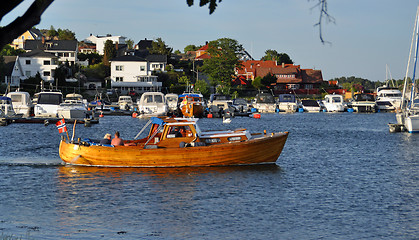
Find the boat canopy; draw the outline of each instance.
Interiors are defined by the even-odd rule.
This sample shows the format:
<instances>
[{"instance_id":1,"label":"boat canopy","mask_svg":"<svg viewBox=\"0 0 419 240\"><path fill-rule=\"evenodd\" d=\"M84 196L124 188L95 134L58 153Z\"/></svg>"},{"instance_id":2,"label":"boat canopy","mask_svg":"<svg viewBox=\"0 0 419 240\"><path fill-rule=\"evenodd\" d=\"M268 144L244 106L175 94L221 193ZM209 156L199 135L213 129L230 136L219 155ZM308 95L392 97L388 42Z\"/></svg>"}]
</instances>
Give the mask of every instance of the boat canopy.
<instances>
[{"instance_id":1,"label":"boat canopy","mask_svg":"<svg viewBox=\"0 0 419 240\"><path fill-rule=\"evenodd\" d=\"M291 94L280 94L279 97L279 102L295 102L295 96Z\"/></svg>"},{"instance_id":2,"label":"boat canopy","mask_svg":"<svg viewBox=\"0 0 419 240\"><path fill-rule=\"evenodd\" d=\"M179 95L179 98L186 97L202 97L198 94L186 93L187 94L183 94Z\"/></svg>"},{"instance_id":3,"label":"boat canopy","mask_svg":"<svg viewBox=\"0 0 419 240\"><path fill-rule=\"evenodd\" d=\"M3 102L3 100L7 101L11 101L11 98L3 96L0 96L0 100L2 100Z\"/></svg>"}]
</instances>

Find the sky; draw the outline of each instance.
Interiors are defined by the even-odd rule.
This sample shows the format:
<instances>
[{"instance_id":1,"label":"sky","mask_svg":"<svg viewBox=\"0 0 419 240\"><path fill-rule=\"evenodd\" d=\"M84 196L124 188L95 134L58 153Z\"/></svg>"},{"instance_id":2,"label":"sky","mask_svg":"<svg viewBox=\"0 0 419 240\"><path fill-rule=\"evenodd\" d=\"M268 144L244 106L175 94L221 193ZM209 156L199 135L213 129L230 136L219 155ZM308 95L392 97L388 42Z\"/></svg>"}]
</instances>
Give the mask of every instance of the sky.
<instances>
[{"instance_id":1,"label":"sky","mask_svg":"<svg viewBox=\"0 0 419 240\"><path fill-rule=\"evenodd\" d=\"M328 0L328 13L334 18L335 23L322 23L322 32L325 44L320 41L318 28L314 26L319 20L319 10L316 6L317 0L222 0L213 14L209 14L208 6L199 7L199 0L195 0L195 5L189 8L185 0L155 0L151 1L141 0L55 0L42 16L41 21L36 27L40 29L59 28L74 31L79 42L91 34L96 35L111 34L115 36L123 36L137 43L143 39L155 39L160 37L169 46L182 52L186 45L203 45L208 41L224 38L235 39L257 60L264 56L265 51L269 49L288 54L295 64L301 67L321 70L325 81L335 78L355 76L373 81L384 81L391 76L394 79L403 79L405 75L416 12L419 1L407 0ZM22 15L32 1L27 0L9 14L0 22L0 26L6 25L17 17ZM386 65L390 71L386 75Z\"/></svg>"}]
</instances>

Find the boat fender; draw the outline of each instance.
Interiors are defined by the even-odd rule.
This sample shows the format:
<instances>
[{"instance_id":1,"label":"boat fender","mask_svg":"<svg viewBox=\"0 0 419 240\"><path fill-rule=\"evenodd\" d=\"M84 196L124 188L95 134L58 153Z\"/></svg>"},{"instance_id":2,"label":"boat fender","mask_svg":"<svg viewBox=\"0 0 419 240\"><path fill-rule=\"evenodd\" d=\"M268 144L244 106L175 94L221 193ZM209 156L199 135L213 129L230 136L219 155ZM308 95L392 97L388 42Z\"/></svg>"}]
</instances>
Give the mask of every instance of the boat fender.
<instances>
[{"instance_id":1,"label":"boat fender","mask_svg":"<svg viewBox=\"0 0 419 240\"><path fill-rule=\"evenodd\" d=\"M100 118L104 117L103 112L101 111L99 116Z\"/></svg>"},{"instance_id":2,"label":"boat fender","mask_svg":"<svg viewBox=\"0 0 419 240\"><path fill-rule=\"evenodd\" d=\"M137 118L138 114L137 112L133 112L132 114L132 118Z\"/></svg>"},{"instance_id":3,"label":"boat fender","mask_svg":"<svg viewBox=\"0 0 419 240\"><path fill-rule=\"evenodd\" d=\"M299 108L298 111L300 113L304 112L304 109L303 108Z\"/></svg>"},{"instance_id":4,"label":"boat fender","mask_svg":"<svg viewBox=\"0 0 419 240\"><path fill-rule=\"evenodd\" d=\"M213 118L213 114L209 113L207 116L207 118Z\"/></svg>"},{"instance_id":5,"label":"boat fender","mask_svg":"<svg viewBox=\"0 0 419 240\"><path fill-rule=\"evenodd\" d=\"M261 118L261 114L257 113L258 114L253 114L253 117L256 119L260 119Z\"/></svg>"},{"instance_id":6,"label":"boat fender","mask_svg":"<svg viewBox=\"0 0 419 240\"><path fill-rule=\"evenodd\" d=\"M256 108L251 108L251 112L253 113L258 111L257 110Z\"/></svg>"},{"instance_id":7,"label":"boat fender","mask_svg":"<svg viewBox=\"0 0 419 240\"><path fill-rule=\"evenodd\" d=\"M49 121L48 120L44 120L44 126L48 126L49 125Z\"/></svg>"}]
</instances>

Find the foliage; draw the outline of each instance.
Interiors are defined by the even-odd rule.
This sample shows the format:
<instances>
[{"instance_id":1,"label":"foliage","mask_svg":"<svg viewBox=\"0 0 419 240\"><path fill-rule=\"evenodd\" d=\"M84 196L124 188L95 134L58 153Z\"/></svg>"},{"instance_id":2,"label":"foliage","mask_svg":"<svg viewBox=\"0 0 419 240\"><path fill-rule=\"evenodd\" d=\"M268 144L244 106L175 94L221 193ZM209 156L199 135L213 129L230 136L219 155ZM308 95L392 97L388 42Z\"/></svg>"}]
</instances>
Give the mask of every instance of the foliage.
<instances>
[{"instance_id":1,"label":"foliage","mask_svg":"<svg viewBox=\"0 0 419 240\"><path fill-rule=\"evenodd\" d=\"M201 92L201 94L202 94L206 97L208 97L210 93L209 88L209 86L205 80L197 80L195 84L194 90L195 89L197 91Z\"/></svg>"},{"instance_id":2,"label":"foliage","mask_svg":"<svg viewBox=\"0 0 419 240\"><path fill-rule=\"evenodd\" d=\"M135 42L131 39L126 40L125 42L127 45L128 49L133 49L134 43Z\"/></svg>"},{"instance_id":3,"label":"foliage","mask_svg":"<svg viewBox=\"0 0 419 240\"><path fill-rule=\"evenodd\" d=\"M47 37L53 39L51 38L58 37L58 33L52 25L51 25L50 29L47 31L46 36Z\"/></svg>"},{"instance_id":4,"label":"foliage","mask_svg":"<svg viewBox=\"0 0 419 240\"><path fill-rule=\"evenodd\" d=\"M262 86L267 88L271 88L271 84L272 84L276 83L277 79L276 76L271 73L268 73L268 74L264 76L261 80L261 84Z\"/></svg>"},{"instance_id":5,"label":"foliage","mask_svg":"<svg viewBox=\"0 0 419 240\"><path fill-rule=\"evenodd\" d=\"M338 81L339 85L340 85L345 89L349 91L353 90L362 91L367 90L374 91L377 87L382 85L382 83L377 81L375 82L365 79L352 76L350 77L343 77L331 79L331 80Z\"/></svg>"},{"instance_id":6,"label":"foliage","mask_svg":"<svg viewBox=\"0 0 419 240\"><path fill-rule=\"evenodd\" d=\"M251 83L253 87L257 89L261 89L263 85L262 86L261 80L262 82L262 78L259 76L258 76L251 82L253 83Z\"/></svg>"},{"instance_id":7,"label":"foliage","mask_svg":"<svg viewBox=\"0 0 419 240\"><path fill-rule=\"evenodd\" d=\"M178 81L179 83L188 84L186 85L190 84L190 81L188 77L186 76L182 76L178 77Z\"/></svg>"},{"instance_id":8,"label":"foliage","mask_svg":"<svg viewBox=\"0 0 419 240\"><path fill-rule=\"evenodd\" d=\"M76 40L75 35L76 34L68 29L60 29L60 27L57 31L58 35L58 38L61 40Z\"/></svg>"},{"instance_id":9,"label":"foliage","mask_svg":"<svg viewBox=\"0 0 419 240\"><path fill-rule=\"evenodd\" d=\"M78 53L77 58L81 61L85 61L87 59L89 60L89 64L91 65L96 64L102 62L102 60L103 56L102 56L97 53L86 53L88 54L82 53Z\"/></svg>"},{"instance_id":10,"label":"foliage","mask_svg":"<svg viewBox=\"0 0 419 240\"><path fill-rule=\"evenodd\" d=\"M232 77L235 73L235 67L241 67L240 57L242 53L243 49L242 45L237 42L236 40L227 38L221 38L214 41L209 42L207 51L211 58L204 60L204 65L199 69L203 72L208 75L211 85L221 85L224 92L225 91L229 91L230 86ZM229 95L229 92L225 93Z\"/></svg>"},{"instance_id":11,"label":"foliage","mask_svg":"<svg viewBox=\"0 0 419 240\"><path fill-rule=\"evenodd\" d=\"M195 51L202 47L203 46L188 45L184 48L184 53L187 53L189 51Z\"/></svg>"},{"instance_id":12,"label":"foliage","mask_svg":"<svg viewBox=\"0 0 419 240\"><path fill-rule=\"evenodd\" d=\"M150 53L150 54L154 54L171 56L173 49L173 48L168 47L165 43L161 38L157 38L156 40L152 42L152 47L148 49Z\"/></svg>"},{"instance_id":13,"label":"foliage","mask_svg":"<svg viewBox=\"0 0 419 240\"><path fill-rule=\"evenodd\" d=\"M112 41L111 40L107 40L104 45L104 53L103 58L102 60L104 65L109 66L110 66L110 64L109 60L115 57L116 55L116 50L114 45Z\"/></svg>"},{"instance_id":14,"label":"foliage","mask_svg":"<svg viewBox=\"0 0 419 240\"><path fill-rule=\"evenodd\" d=\"M209 2L209 13L212 14L215 10L217 6L217 0L200 0L200 7L207 5ZM194 4L194 0L187 0L187 3L189 7L193 5ZM218 2L220 2L223 0L218 0Z\"/></svg>"},{"instance_id":15,"label":"foliage","mask_svg":"<svg viewBox=\"0 0 419 240\"><path fill-rule=\"evenodd\" d=\"M87 67L82 69L82 71L85 75L86 77L91 78L103 79L111 74L109 74L110 71L109 66L107 66L102 63L97 63L99 64L90 65Z\"/></svg>"},{"instance_id":16,"label":"foliage","mask_svg":"<svg viewBox=\"0 0 419 240\"><path fill-rule=\"evenodd\" d=\"M286 64L293 64L293 62L287 53L279 53L275 50L270 49L265 51L265 55L260 59L263 60L272 60L277 61L277 64L280 65L283 63Z\"/></svg>"},{"instance_id":17,"label":"foliage","mask_svg":"<svg viewBox=\"0 0 419 240\"><path fill-rule=\"evenodd\" d=\"M11 45L7 45L1 50L0 55L3 56L16 56L20 54L20 53L24 53L25 51L21 49L15 49L10 46Z\"/></svg>"}]
</instances>

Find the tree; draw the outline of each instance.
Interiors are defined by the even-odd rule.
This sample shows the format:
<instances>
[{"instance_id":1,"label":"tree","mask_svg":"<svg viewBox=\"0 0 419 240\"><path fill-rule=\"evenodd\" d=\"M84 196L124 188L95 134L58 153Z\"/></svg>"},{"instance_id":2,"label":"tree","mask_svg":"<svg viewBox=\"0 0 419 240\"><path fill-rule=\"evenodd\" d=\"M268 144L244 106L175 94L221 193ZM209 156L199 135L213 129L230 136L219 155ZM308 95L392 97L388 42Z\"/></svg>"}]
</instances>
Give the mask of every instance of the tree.
<instances>
[{"instance_id":1,"label":"tree","mask_svg":"<svg viewBox=\"0 0 419 240\"><path fill-rule=\"evenodd\" d=\"M168 47L165 43L161 38L157 38L156 40L152 42L152 47L148 49L150 53L150 54L154 54L165 55L169 56L172 54L173 48Z\"/></svg>"},{"instance_id":2,"label":"tree","mask_svg":"<svg viewBox=\"0 0 419 240\"><path fill-rule=\"evenodd\" d=\"M261 85L267 88L271 88L272 84L275 84L277 80L276 76L271 73L268 73L268 74L264 76L261 80Z\"/></svg>"},{"instance_id":3,"label":"tree","mask_svg":"<svg viewBox=\"0 0 419 240\"><path fill-rule=\"evenodd\" d=\"M286 64L293 64L293 62L289 56L285 53L279 53L275 50L270 49L265 51L265 55L263 56L261 60L267 61L268 60L272 60L277 61L277 64L280 65L283 63Z\"/></svg>"},{"instance_id":4,"label":"tree","mask_svg":"<svg viewBox=\"0 0 419 240\"><path fill-rule=\"evenodd\" d=\"M189 45L187 45L184 49L184 53L186 53L190 51L195 51L199 49L200 47L201 49L201 46Z\"/></svg>"},{"instance_id":5,"label":"tree","mask_svg":"<svg viewBox=\"0 0 419 240\"><path fill-rule=\"evenodd\" d=\"M128 49L133 49L134 43L135 42L131 39L126 40L125 42L127 45Z\"/></svg>"},{"instance_id":6,"label":"tree","mask_svg":"<svg viewBox=\"0 0 419 240\"><path fill-rule=\"evenodd\" d=\"M103 62L105 66L110 66L110 64L109 60L115 57L116 57L116 50L114 45L112 41L111 40L107 40L104 45L104 49Z\"/></svg>"},{"instance_id":7,"label":"tree","mask_svg":"<svg viewBox=\"0 0 419 240\"><path fill-rule=\"evenodd\" d=\"M48 39L53 39L54 37L58 37L58 33L52 25L51 26L50 28L47 32L46 37L50 38Z\"/></svg>"},{"instance_id":8,"label":"tree","mask_svg":"<svg viewBox=\"0 0 419 240\"><path fill-rule=\"evenodd\" d=\"M196 91L202 92L200 93L207 97L208 95L209 97L210 90L209 92L209 87L206 81L204 80L197 80L195 84L194 89L196 89Z\"/></svg>"},{"instance_id":9,"label":"tree","mask_svg":"<svg viewBox=\"0 0 419 240\"><path fill-rule=\"evenodd\" d=\"M223 91L229 91L231 84L232 77L235 73L235 68L240 68L241 66L240 58L243 51L243 47L236 40L227 38L221 38L214 41L209 42L207 51L210 56L210 59L205 59L201 71L207 74L210 80L212 85L219 85L223 86ZM229 92L222 92L229 95Z\"/></svg>"},{"instance_id":10,"label":"tree","mask_svg":"<svg viewBox=\"0 0 419 240\"><path fill-rule=\"evenodd\" d=\"M21 49L15 49L10 46L11 45L7 45L1 50L0 55L5 56L16 56L20 54L20 53L24 53L25 51Z\"/></svg>"},{"instance_id":11,"label":"tree","mask_svg":"<svg viewBox=\"0 0 419 240\"><path fill-rule=\"evenodd\" d=\"M58 35L58 38L61 40L76 40L75 35L76 34L68 29L60 29L60 27L57 31Z\"/></svg>"},{"instance_id":12,"label":"tree","mask_svg":"<svg viewBox=\"0 0 419 240\"><path fill-rule=\"evenodd\" d=\"M259 76L255 78L252 82L252 86L257 89L259 89L263 86L261 82L262 80L263 79Z\"/></svg>"}]
</instances>

